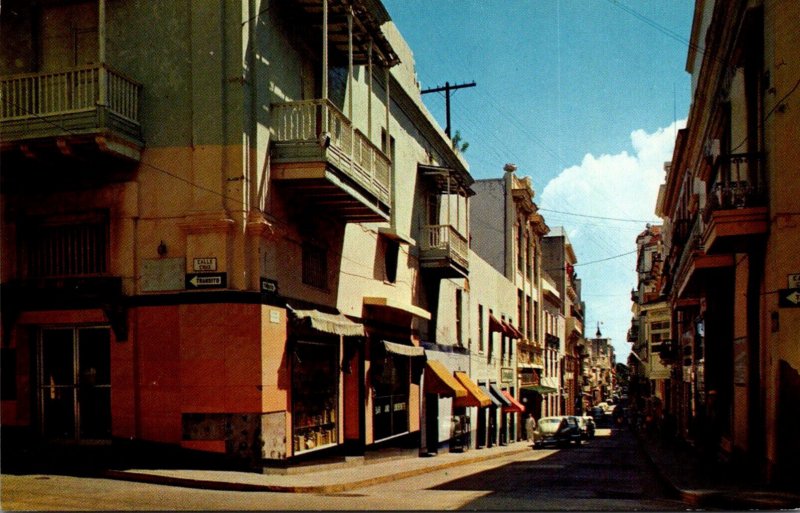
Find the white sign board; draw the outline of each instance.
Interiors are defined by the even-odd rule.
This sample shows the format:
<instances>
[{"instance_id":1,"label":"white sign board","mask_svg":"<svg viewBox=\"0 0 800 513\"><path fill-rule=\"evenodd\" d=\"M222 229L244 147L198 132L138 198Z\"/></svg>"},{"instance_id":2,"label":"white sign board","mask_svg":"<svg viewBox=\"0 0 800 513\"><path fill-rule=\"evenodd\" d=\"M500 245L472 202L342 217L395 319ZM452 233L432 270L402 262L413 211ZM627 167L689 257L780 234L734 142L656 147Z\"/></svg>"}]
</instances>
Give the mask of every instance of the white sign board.
<instances>
[{"instance_id":1,"label":"white sign board","mask_svg":"<svg viewBox=\"0 0 800 513\"><path fill-rule=\"evenodd\" d=\"M217 270L217 257L205 257L203 258L193 258L193 270L196 272L203 272L205 271L212 272Z\"/></svg>"}]
</instances>

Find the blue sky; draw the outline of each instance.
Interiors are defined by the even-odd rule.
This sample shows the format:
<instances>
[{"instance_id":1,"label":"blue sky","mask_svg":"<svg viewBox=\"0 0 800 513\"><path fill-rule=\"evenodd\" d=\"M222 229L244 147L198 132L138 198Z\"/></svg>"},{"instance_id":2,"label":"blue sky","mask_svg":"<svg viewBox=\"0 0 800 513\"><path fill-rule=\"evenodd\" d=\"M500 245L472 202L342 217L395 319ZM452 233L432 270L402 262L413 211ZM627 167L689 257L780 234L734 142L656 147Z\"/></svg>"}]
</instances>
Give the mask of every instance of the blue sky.
<instances>
[{"instance_id":1,"label":"blue sky","mask_svg":"<svg viewBox=\"0 0 800 513\"><path fill-rule=\"evenodd\" d=\"M475 81L478 86L459 90L451 98L452 125L470 145L464 155L475 179L499 177L505 162L517 163L519 176L532 176L537 203L550 226L564 225L580 262L576 269L583 283L583 293L587 306L587 334L593 335L599 321L604 335L612 337L620 361L625 361L631 346L624 341L630 322L630 290L636 283L634 254L595 263L591 262L635 251L635 239L648 220L658 220L653 213L658 185L663 181L663 162L670 159L676 129L684 125L690 101L690 78L685 69L694 0L384 0L384 4L414 53L418 78L423 88ZM444 127L445 120L443 92L424 95L427 107Z\"/></svg>"}]
</instances>

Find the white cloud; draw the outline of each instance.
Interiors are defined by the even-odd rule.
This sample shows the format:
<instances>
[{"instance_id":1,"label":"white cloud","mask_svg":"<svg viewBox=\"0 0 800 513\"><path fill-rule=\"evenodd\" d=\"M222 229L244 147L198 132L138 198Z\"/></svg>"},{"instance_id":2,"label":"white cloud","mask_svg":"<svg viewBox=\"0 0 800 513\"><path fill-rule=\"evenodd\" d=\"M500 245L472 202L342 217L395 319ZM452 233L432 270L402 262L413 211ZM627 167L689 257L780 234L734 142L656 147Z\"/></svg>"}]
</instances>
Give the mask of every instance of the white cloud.
<instances>
[{"instance_id":1,"label":"white cloud","mask_svg":"<svg viewBox=\"0 0 800 513\"><path fill-rule=\"evenodd\" d=\"M587 303L585 335L594 336L597 322L602 322L602 334L611 338L617 353L617 361L625 363L631 346L625 340L631 317L630 289L636 285L635 254L596 263L591 262L634 251L636 235L644 229L646 221L657 221L654 211L659 186L664 180L664 163L671 159L677 129L685 127L685 119L650 133L640 129L631 133L632 154L625 151L612 155L585 155L581 163L565 169L545 186L541 194L540 206L549 226L564 226L578 258L577 274L582 281L583 300ZM615 221L596 217L636 220L641 222ZM581 214L581 216L562 214L553 211Z\"/></svg>"}]
</instances>

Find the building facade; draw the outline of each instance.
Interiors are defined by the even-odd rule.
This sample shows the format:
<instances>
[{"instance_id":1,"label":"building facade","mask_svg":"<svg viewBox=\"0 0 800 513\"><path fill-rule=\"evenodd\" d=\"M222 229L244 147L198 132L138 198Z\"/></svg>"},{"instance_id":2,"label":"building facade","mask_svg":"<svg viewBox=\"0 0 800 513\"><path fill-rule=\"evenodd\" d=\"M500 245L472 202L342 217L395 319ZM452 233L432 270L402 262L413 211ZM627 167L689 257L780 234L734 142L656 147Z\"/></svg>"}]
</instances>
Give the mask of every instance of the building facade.
<instances>
[{"instance_id":1,"label":"building facade","mask_svg":"<svg viewBox=\"0 0 800 513\"><path fill-rule=\"evenodd\" d=\"M356 454L388 444L425 448L442 440L430 413L447 409L446 402L467 395L451 373L466 366L466 297L459 302L469 270L468 252L470 177L466 164L422 104L411 52L378 1L141 3L97 1L18 3L1 13L5 44L0 52L2 153L3 427L47 440L89 442L125 439L169 444L248 460L257 465L279 465L320 451ZM453 355L447 366L435 358L440 353Z\"/></svg>"},{"instance_id":2,"label":"building facade","mask_svg":"<svg viewBox=\"0 0 800 513\"><path fill-rule=\"evenodd\" d=\"M672 310L672 339L677 341L673 374L682 374L684 392L675 407L682 433L726 460L741 461L765 480L787 479L800 452L798 441L791 433L791 413L799 398L797 332L800 315L791 298L796 298L798 265L793 253L800 239L795 207L798 190L798 110L791 107L796 98L798 69L787 64L800 58L799 5L774 1L700 2L696 3L687 68L692 78L692 101L686 129L680 131L657 210L665 221L665 288Z\"/></svg>"}]
</instances>

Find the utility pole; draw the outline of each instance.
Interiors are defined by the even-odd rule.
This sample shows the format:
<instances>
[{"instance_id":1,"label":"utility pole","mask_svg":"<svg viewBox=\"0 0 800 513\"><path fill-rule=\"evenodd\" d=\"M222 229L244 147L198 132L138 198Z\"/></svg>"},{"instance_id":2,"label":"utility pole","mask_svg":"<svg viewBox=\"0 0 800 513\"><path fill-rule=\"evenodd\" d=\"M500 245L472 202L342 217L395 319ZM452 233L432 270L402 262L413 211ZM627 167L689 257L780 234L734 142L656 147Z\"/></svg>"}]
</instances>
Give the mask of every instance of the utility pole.
<instances>
[{"instance_id":1,"label":"utility pole","mask_svg":"<svg viewBox=\"0 0 800 513\"><path fill-rule=\"evenodd\" d=\"M451 91L463 88L475 87L477 83L473 82L461 84L456 84L452 85L447 81L444 86L438 86L433 88L429 88L421 91L421 94L445 91L446 107L446 126L445 131L448 137L451 138L450 104Z\"/></svg>"}]
</instances>

